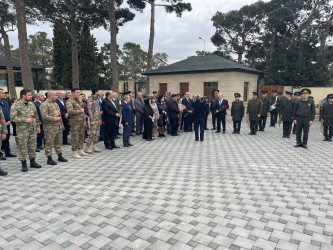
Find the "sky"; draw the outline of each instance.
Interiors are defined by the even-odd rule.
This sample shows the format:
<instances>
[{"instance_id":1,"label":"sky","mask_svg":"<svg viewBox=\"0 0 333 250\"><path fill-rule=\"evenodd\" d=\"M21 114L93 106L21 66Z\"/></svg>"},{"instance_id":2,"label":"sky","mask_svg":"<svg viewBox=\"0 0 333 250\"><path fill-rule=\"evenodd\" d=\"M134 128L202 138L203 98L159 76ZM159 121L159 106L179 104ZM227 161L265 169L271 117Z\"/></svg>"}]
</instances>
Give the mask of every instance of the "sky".
<instances>
[{"instance_id":1,"label":"sky","mask_svg":"<svg viewBox=\"0 0 333 250\"><path fill-rule=\"evenodd\" d=\"M164 7L157 7L156 12L154 53L167 53L169 57L168 64L185 59L189 56L195 55L195 52L204 50L204 42L197 37L201 37L205 42L205 47L206 51L215 51L216 48L209 39L215 34L215 29L211 20L214 15L217 11L224 12L241 8L242 6L256 2L258 0L186 0L183 2L190 2L192 6L192 11L183 13L181 18L176 17L175 13L166 13ZM119 31L117 38L117 42L121 48L124 43L129 42L140 44L141 48L147 52L148 46L150 27L150 9L148 6L142 13L135 12L136 15L133 21L126 23ZM50 23L39 23L41 24L27 27L28 35L34 34L39 31L43 31L47 33L50 40L53 36L53 29ZM105 29L102 28L91 31L97 40L99 48L105 43L110 42L110 35ZM17 32L10 32L10 41L14 48L18 48L18 43Z\"/></svg>"}]
</instances>

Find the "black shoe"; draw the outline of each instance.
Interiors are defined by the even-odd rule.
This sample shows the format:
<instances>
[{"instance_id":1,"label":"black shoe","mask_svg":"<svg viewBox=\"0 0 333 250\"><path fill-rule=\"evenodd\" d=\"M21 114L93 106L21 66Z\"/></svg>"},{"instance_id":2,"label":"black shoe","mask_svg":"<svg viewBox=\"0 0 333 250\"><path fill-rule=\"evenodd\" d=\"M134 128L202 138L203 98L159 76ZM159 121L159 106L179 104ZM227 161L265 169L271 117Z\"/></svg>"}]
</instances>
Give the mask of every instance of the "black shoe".
<instances>
[{"instance_id":1,"label":"black shoe","mask_svg":"<svg viewBox=\"0 0 333 250\"><path fill-rule=\"evenodd\" d=\"M236 134L236 131L235 131L233 132L232 133L232 134Z\"/></svg>"},{"instance_id":2,"label":"black shoe","mask_svg":"<svg viewBox=\"0 0 333 250\"><path fill-rule=\"evenodd\" d=\"M205 128L205 130L210 130L207 128Z\"/></svg>"},{"instance_id":3,"label":"black shoe","mask_svg":"<svg viewBox=\"0 0 333 250\"><path fill-rule=\"evenodd\" d=\"M240 134L240 131L237 131L237 134Z\"/></svg>"},{"instance_id":4,"label":"black shoe","mask_svg":"<svg viewBox=\"0 0 333 250\"><path fill-rule=\"evenodd\" d=\"M220 133L220 131L216 131L215 133Z\"/></svg>"},{"instance_id":5,"label":"black shoe","mask_svg":"<svg viewBox=\"0 0 333 250\"><path fill-rule=\"evenodd\" d=\"M326 136L323 141L328 141L329 140Z\"/></svg>"},{"instance_id":6,"label":"black shoe","mask_svg":"<svg viewBox=\"0 0 333 250\"><path fill-rule=\"evenodd\" d=\"M110 146L113 148L121 148L119 146L113 145L115 146Z\"/></svg>"},{"instance_id":7,"label":"black shoe","mask_svg":"<svg viewBox=\"0 0 333 250\"><path fill-rule=\"evenodd\" d=\"M251 132L247 135L252 135L255 134Z\"/></svg>"},{"instance_id":8,"label":"black shoe","mask_svg":"<svg viewBox=\"0 0 333 250\"><path fill-rule=\"evenodd\" d=\"M41 168L42 166L36 163L35 160L36 159L30 159L30 167L33 168Z\"/></svg>"},{"instance_id":9,"label":"black shoe","mask_svg":"<svg viewBox=\"0 0 333 250\"><path fill-rule=\"evenodd\" d=\"M216 128L212 128L211 130L216 130Z\"/></svg>"},{"instance_id":10,"label":"black shoe","mask_svg":"<svg viewBox=\"0 0 333 250\"><path fill-rule=\"evenodd\" d=\"M117 136L116 135L115 139L119 139L121 137Z\"/></svg>"},{"instance_id":11,"label":"black shoe","mask_svg":"<svg viewBox=\"0 0 333 250\"><path fill-rule=\"evenodd\" d=\"M256 131L255 133L254 131L253 135L257 135Z\"/></svg>"},{"instance_id":12,"label":"black shoe","mask_svg":"<svg viewBox=\"0 0 333 250\"><path fill-rule=\"evenodd\" d=\"M283 134L282 138L286 138L285 134L284 136Z\"/></svg>"},{"instance_id":13,"label":"black shoe","mask_svg":"<svg viewBox=\"0 0 333 250\"><path fill-rule=\"evenodd\" d=\"M289 135L287 136L286 137L286 138L290 138L290 135Z\"/></svg>"},{"instance_id":14,"label":"black shoe","mask_svg":"<svg viewBox=\"0 0 333 250\"><path fill-rule=\"evenodd\" d=\"M204 139L200 139L200 141L204 141Z\"/></svg>"},{"instance_id":15,"label":"black shoe","mask_svg":"<svg viewBox=\"0 0 333 250\"><path fill-rule=\"evenodd\" d=\"M179 134L171 134L171 136L179 136Z\"/></svg>"},{"instance_id":16,"label":"black shoe","mask_svg":"<svg viewBox=\"0 0 333 250\"><path fill-rule=\"evenodd\" d=\"M72 145L68 142L64 142L63 145Z\"/></svg>"},{"instance_id":17,"label":"black shoe","mask_svg":"<svg viewBox=\"0 0 333 250\"><path fill-rule=\"evenodd\" d=\"M112 147L106 147L106 149L110 150L114 150L113 149Z\"/></svg>"},{"instance_id":18,"label":"black shoe","mask_svg":"<svg viewBox=\"0 0 333 250\"><path fill-rule=\"evenodd\" d=\"M129 145L128 144L124 144L124 147L129 147Z\"/></svg>"},{"instance_id":19,"label":"black shoe","mask_svg":"<svg viewBox=\"0 0 333 250\"><path fill-rule=\"evenodd\" d=\"M296 132L293 132L293 134L296 134Z\"/></svg>"},{"instance_id":20,"label":"black shoe","mask_svg":"<svg viewBox=\"0 0 333 250\"><path fill-rule=\"evenodd\" d=\"M197 139L196 137L195 141L199 141L198 137Z\"/></svg>"},{"instance_id":21,"label":"black shoe","mask_svg":"<svg viewBox=\"0 0 333 250\"><path fill-rule=\"evenodd\" d=\"M28 172L27 162L26 161L22 161L22 172Z\"/></svg>"},{"instance_id":22,"label":"black shoe","mask_svg":"<svg viewBox=\"0 0 333 250\"><path fill-rule=\"evenodd\" d=\"M298 143L299 144L297 144L293 147L302 147L303 145Z\"/></svg>"},{"instance_id":23,"label":"black shoe","mask_svg":"<svg viewBox=\"0 0 333 250\"><path fill-rule=\"evenodd\" d=\"M132 144L128 144L128 146L135 146Z\"/></svg>"},{"instance_id":24,"label":"black shoe","mask_svg":"<svg viewBox=\"0 0 333 250\"><path fill-rule=\"evenodd\" d=\"M123 135L121 133L117 133L117 135Z\"/></svg>"},{"instance_id":25,"label":"black shoe","mask_svg":"<svg viewBox=\"0 0 333 250\"><path fill-rule=\"evenodd\" d=\"M5 158L6 157L10 158L17 157L17 155L10 153L9 154L5 154Z\"/></svg>"},{"instance_id":26,"label":"black shoe","mask_svg":"<svg viewBox=\"0 0 333 250\"><path fill-rule=\"evenodd\" d=\"M160 134L157 136L160 138L163 136Z\"/></svg>"},{"instance_id":27,"label":"black shoe","mask_svg":"<svg viewBox=\"0 0 333 250\"><path fill-rule=\"evenodd\" d=\"M164 134L162 134L161 137L166 137L166 135Z\"/></svg>"},{"instance_id":28,"label":"black shoe","mask_svg":"<svg viewBox=\"0 0 333 250\"><path fill-rule=\"evenodd\" d=\"M37 147L37 149L42 150L44 149L42 146L41 147Z\"/></svg>"},{"instance_id":29,"label":"black shoe","mask_svg":"<svg viewBox=\"0 0 333 250\"><path fill-rule=\"evenodd\" d=\"M9 174L1 169L0 170L0 176L5 176Z\"/></svg>"},{"instance_id":30,"label":"black shoe","mask_svg":"<svg viewBox=\"0 0 333 250\"><path fill-rule=\"evenodd\" d=\"M2 155L0 156L0 160L4 161L5 159L6 161L6 157Z\"/></svg>"},{"instance_id":31,"label":"black shoe","mask_svg":"<svg viewBox=\"0 0 333 250\"><path fill-rule=\"evenodd\" d=\"M302 144L302 147L306 149L307 149L307 145L306 144Z\"/></svg>"},{"instance_id":32,"label":"black shoe","mask_svg":"<svg viewBox=\"0 0 333 250\"><path fill-rule=\"evenodd\" d=\"M40 152L40 151L37 147L35 152Z\"/></svg>"},{"instance_id":33,"label":"black shoe","mask_svg":"<svg viewBox=\"0 0 333 250\"><path fill-rule=\"evenodd\" d=\"M141 134L137 132L136 135L140 135Z\"/></svg>"},{"instance_id":34,"label":"black shoe","mask_svg":"<svg viewBox=\"0 0 333 250\"><path fill-rule=\"evenodd\" d=\"M63 157L62 154L59 154L58 157L58 161L61 162L68 162L68 160Z\"/></svg>"},{"instance_id":35,"label":"black shoe","mask_svg":"<svg viewBox=\"0 0 333 250\"><path fill-rule=\"evenodd\" d=\"M329 138L328 141L332 142L332 138Z\"/></svg>"},{"instance_id":36,"label":"black shoe","mask_svg":"<svg viewBox=\"0 0 333 250\"><path fill-rule=\"evenodd\" d=\"M57 165L57 163L53 160L51 156L49 156L47 161L47 165Z\"/></svg>"},{"instance_id":37,"label":"black shoe","mask_svg":"<svg viewBox=\"0 0 333 250\"><path fill-rule=\"evenodd\" d=\"M223 131L223 134L227 133L225 132L227 131Z\"/></svg>"}]
</instances>

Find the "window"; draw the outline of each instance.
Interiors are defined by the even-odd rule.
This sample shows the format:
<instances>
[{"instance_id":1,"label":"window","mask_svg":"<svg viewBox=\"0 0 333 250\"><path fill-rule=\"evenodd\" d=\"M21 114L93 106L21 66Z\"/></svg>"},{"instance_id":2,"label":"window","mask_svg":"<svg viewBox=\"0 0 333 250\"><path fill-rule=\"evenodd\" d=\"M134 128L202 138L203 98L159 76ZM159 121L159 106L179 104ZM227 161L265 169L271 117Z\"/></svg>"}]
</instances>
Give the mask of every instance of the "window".
<instances>
[{"instance_id":1,"label":"window","mask_svg":"<svg viewBox=\"0 0 333 250\"><path fill-rule=\"evenodd\" d=\"M204 96L206 96L210 100L212 99L214 95L213 91L216 89L218 89L218 82L204 82Z\"/></svg>"},{"instance_id":2,"label":"window","mask_svg":"<svg viewBox=\"0 0 333 250\"><path fill-rule=\"evenodd\" d=\"M167 92L167 83L160 83L159 86L159 93L161 94Z\"/></svg>"}]
</instances>

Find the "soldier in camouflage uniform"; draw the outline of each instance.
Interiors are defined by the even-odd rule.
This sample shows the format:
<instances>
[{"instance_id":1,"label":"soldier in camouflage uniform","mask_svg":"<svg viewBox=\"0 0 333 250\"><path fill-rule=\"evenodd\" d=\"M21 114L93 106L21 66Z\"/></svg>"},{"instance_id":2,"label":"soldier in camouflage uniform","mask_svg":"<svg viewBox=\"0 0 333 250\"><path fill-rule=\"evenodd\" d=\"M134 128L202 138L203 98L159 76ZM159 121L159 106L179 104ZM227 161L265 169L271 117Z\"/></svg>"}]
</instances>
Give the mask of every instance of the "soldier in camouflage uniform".
<instances>
[{"instance_id":1,"label":"soldier in camouflage uniform","mask_svg":"<svg viewBox=\"0 0 333 250\"><path fill-rule=\"evenodd\" d=\"M71 136L73 156L74 159L80 159L82 155L83 156L87 156L89 155L82 151L83 146L84 136L85 129L84 124L86 117L84 107L84 103L79 100L80 92L77 88L73 88L71 92L72 94L71 98L69 98L66 104L69 117Z\"/></svg>"},{"instance_id":2,"label":"soldier in camouflage uniform","mask_svg":"<svg viewBox=\"0 0 333 250\"><path fill-rule=\"evenodd\" d=\"M18 140L19 155L19 159L22 163L22 172L26 172L28 171L26 159L28 154L30 161L30 168L41 168L41 166L35 162L37 141L37 133L40 133L40 123L36 107L31 101L32 95L30 90L23 89L20 93L20 100L14 104L11 108L11 120L16 123L17 136Z\"/></svg>"},{"instance_id":3,"label":"soldier in camouflage uniform","mask_svg":"<svg viewBox=\"0 0 333 250\"><path fill-rule=\"evenodd\" d=\"M1 107L0 110L0 149L2 145L2 140L5 140L7 135L7 127L4 115L3 114ZM4 171L0 168L0 176L6 176L8 173Z\"/></svg>"},{"instance_id":4,"label":"soldier in camouflage uniform","mask_svg":"<svg viewBox=\"0 0 333 250\"><path fill-rule=\"evenodd\" d=\"M41 114L43 121L44 135L46 143L45 146L45 154L48 158L47 163L49 165L58 165L52 158L52 146L54 145L56 152L58 156L58 161L63 162L69 161L62 156L62 131L64 130L64 126L62 120L59 106L56 102L58 96L57 96L53 90L48 92L47 100L43 102L40 108Z\"/></svg>"},{"instance_id":5,"label":"soldier in camouflage uniform","mask_svg":"<svg viewBox=\"0 0 333 250\"><path fill-rule=\"evenodd\" d=\"M97 146L98 141L100 132L101 122L102 121L100 107L98 98L101 92L98 88L93 88L92 90L92 94L88 99L88 103L87 101L88 107L88 112L90 124L90 135L87 143L86 146L85 152L88 153L98 152L102 152ZM90 149L90 146L93 142L93 150Z\"/></svg>"}]
</instances>

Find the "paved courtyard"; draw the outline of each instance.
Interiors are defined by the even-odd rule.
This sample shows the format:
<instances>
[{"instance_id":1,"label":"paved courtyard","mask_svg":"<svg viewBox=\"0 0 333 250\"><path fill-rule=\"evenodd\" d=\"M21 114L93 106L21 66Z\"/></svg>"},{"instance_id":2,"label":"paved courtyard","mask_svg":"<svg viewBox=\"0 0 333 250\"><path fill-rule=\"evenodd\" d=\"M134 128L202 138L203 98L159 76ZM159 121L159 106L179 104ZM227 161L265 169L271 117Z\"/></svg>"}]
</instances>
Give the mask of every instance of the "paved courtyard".
<instances>
[{"instance_id":1,"label":"paved courtyard","mask_svg":"<svg viewBox=\"0 0 333 250\"><path fill-rule=\"evenodd\" d=\"M282 139L282 128L267 128L265 133L260 133L256 136L249 136L247 127L244 122L241 135L231 135L231 124L228 120L226 134L216 134L212 131L206 131L204 142L195 142L193 133L183 133L178 137L169 137L147 142L137 136L132 138L133 148L123 148L120 139L116 142L122 148L91 155L80 160L72 160L69 146L64 147L64 156L70 160L68 164L61 163L56 166L47 166L44 152L38 153L37 162L44 164L41 170L29 169L29 173L21 173L17 158L0 162L1 167L10 174L0 180L0 249L158 249L282 249L333 249L333 143L325 142L320 134L318 120L310 130L309 149L294 149L295 135L290 139Z\"/></svg>"}]
</instances>

